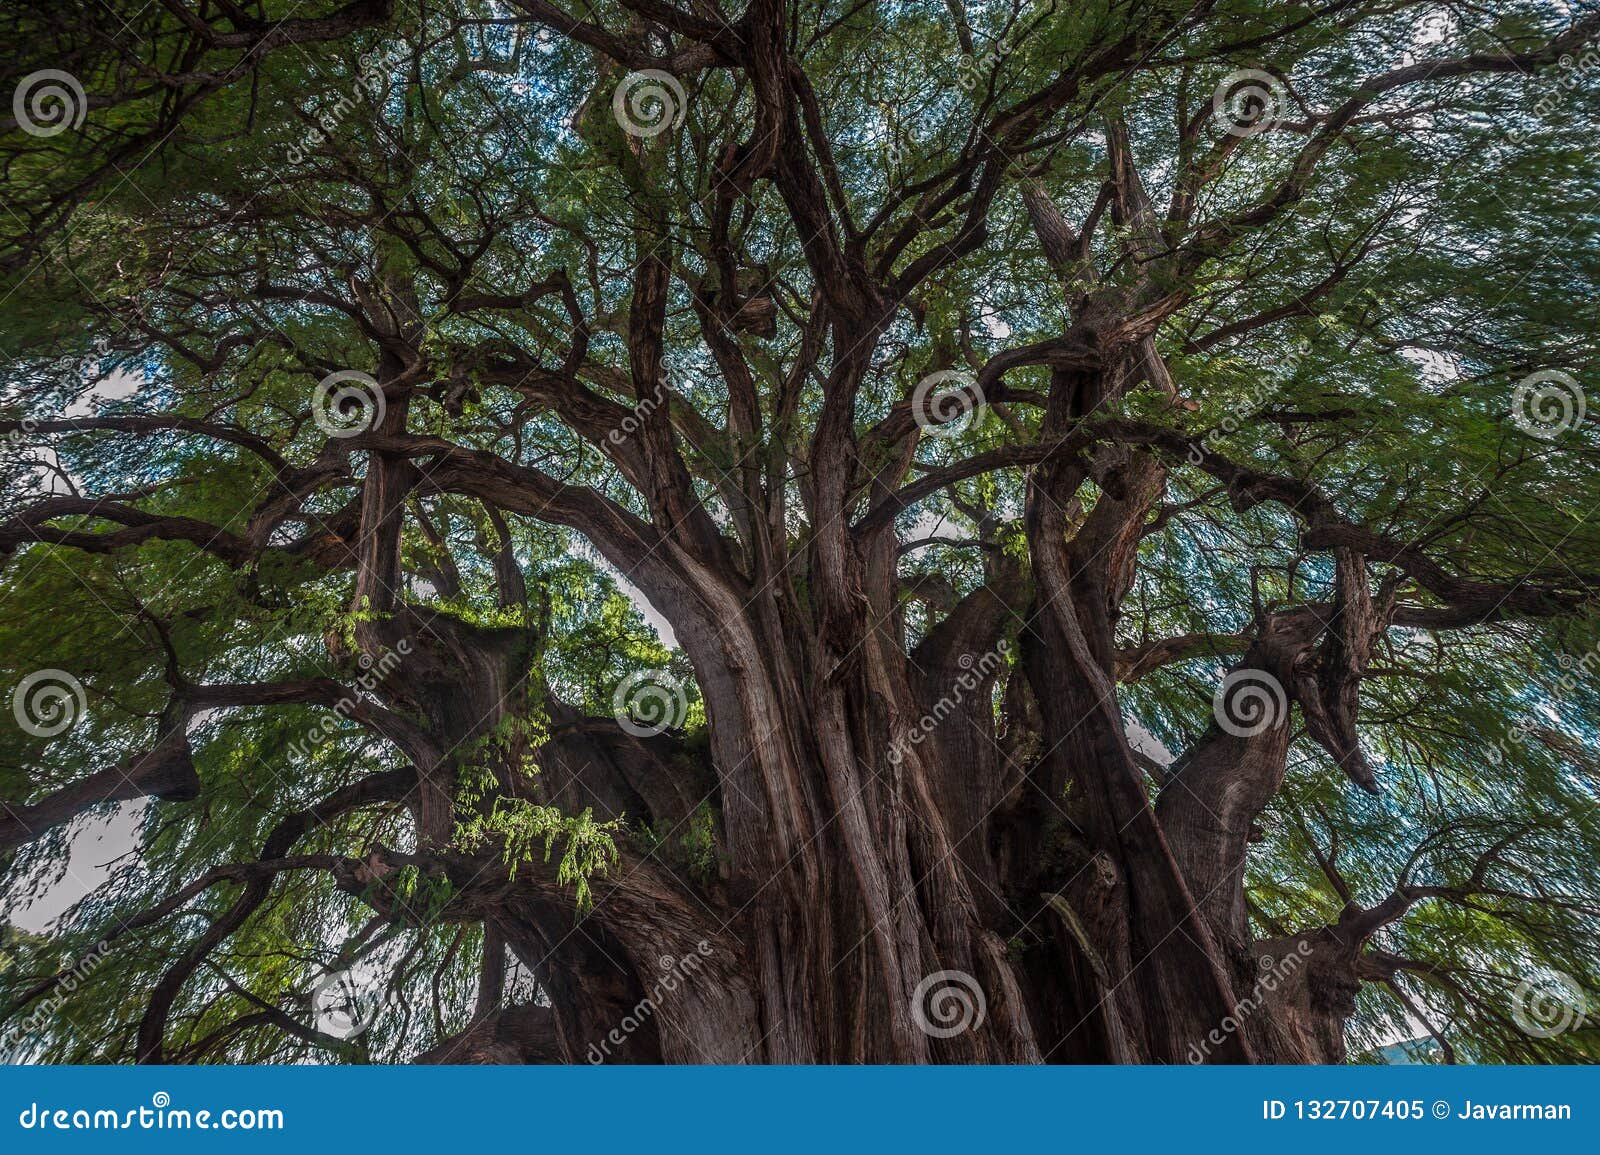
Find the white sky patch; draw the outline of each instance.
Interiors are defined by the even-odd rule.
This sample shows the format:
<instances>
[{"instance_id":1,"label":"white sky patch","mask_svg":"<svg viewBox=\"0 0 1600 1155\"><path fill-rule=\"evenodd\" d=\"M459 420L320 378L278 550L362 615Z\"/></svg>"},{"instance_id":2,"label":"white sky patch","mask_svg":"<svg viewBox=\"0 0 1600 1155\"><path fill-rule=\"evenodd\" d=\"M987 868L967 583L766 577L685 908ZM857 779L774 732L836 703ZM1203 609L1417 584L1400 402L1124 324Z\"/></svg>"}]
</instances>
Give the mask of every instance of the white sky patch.
<instances>
[{"instance_id":1,"label":"white sky patch","mask_svg":"<svg viewBox=\"0 0 1600 1155\"><path fill-rule=\"evenodd\" d=\"M1142 754L1163 766L1169 766L1174 762L1176 757L1157 736L1136 720L1130 718L1126 724L1125 731L1130 747L1138 753Z\"/></svg>"},{"instance_id":2,"label":"white sky patch","mask_svg":"<svg viewBox=\"0 0 1600 1155\"><path fill-rule=\"evenodd\" d=\"M595 564L607 571L624 594L628 597L657 634L663 644L670 649L678 649L678 644L675 632L670 623L649 601L642 591L632 583L620 572L600 558L595 557Z\"/></svg>"},{"instance_id":3,"label":"white sky patch","mask_svg":"<svg viewBox=\"0 0 1600 1155\"><path fill-rule=\"evenodd\" d=\"M1441 43L1451 37L1457 29L1458 23L1455 13L1449 7L1439 6L1422 16L1415 26L1412 42L1413 46L1420 47Z\"/></svg>"},{"instance_id":4,"label":"white sky patch","mask_svg":"<svg viewBox=\"0 0 1600 1155\"><path fill-rule=\"evenodd\" d=\"M148 799L124 801L111 814L74 819L70 829L69 858L65 875L57 882L23 906L14 908L7 914L7 921L26 932L41 933L49 931L69 908L100 887L111 874L110 864L132 850L137 844Z\"/></svg>"},{"instance_id":5,"label":"white sky patch","mask_svg":"<svg viewBox=\"0 0 1600 1155\"><path fill-rule=\"evenodd\" d=\"M119 366L107 376L90 381L87 388L77 396L64 412L65 417L93 416L103 402L123 400L131 396L148 383L148 379L139 371L131 372Z\"/></svg>"},{"instance_id":6,"label":"white sky patch","mask_svg":"<svg viewBox=\"0 0 1600 1155\"><path fill-rule=\"evenodd\" d=\"M949 513L924 509L919 512L917 519L904 534L901 540L907 543L926 540L964 540L970 536L963 526L952 519Z\"/></svg>"},{"instance_id":7,"label":"white sky patch","mask_svg":"<svg viewBox=\"0 0 1600 1155\"><path fill-rule=\"evenodd\" d=\"M1414 25L1411 40L1400 61L1401 66L1411 66L1421 61L1435 58L1441 54L1438 46L1454 38L1458 28L1457 18L1449 8L1437 7L1422 15Z\"/></svg>"},{"instance_id":8,"label":"white sky patch","mask_svg":"<svg viewBox=\"0 0 1600 1155\"><path fill-rule=\"evenodd\" d=\"M1446 355L1430 349L1408 347L1401 350L1401 355L1417 367L1425 383L1431 385L1442 385L1460 380L1460 371L1456 364Z\"/></svg>"},{"instance_id":9,"label":"white sky patch","mask_svg":"<svg viewBox=\"0 0 1600 1155\"><path fill-rule=\"evenodd\" d=\"M1177 163L1175 159L1169 156L1162 156L1149 165L1146 180L1152 183L1168 184L1173 178L1177 170Z\"/></svg>"},{"instance_id":10,"label":"white sky patch","mask_svg":"<svg viewBox=\"0 0 1600 1155\"><path fill-rule=\"evenodd\" d=\"M1409 1043L1413 1042L1426 1044L1431 1041L1427 1026L1422 1020L1407 1010L1405 1014L1406 1026L1402 1028L1388 1028L1381 1031L1378 1046L1387 1047L1400 1043Z\"/></svg>"},{"instance_id":11,"label":"white sky patch","mask_svg":"<svg viewBox=\"0 0 1600 1155\"><path fill-rule=\"evenodd\" d=\"M46 496L72 495L75 487L82 488L82 478L64 467L58 454L52 447L37 447L37 455L26 459L34 464L31 472L41 494Z\"/></svg>"},{"instance_id":12,"label":"white sky patch","mask_svg":"<svg viewBox=\"0 0 1600 1155\"><path fill-rule=\"evenodd\" d=\"M68 418L95 416L104 402L123 400L131 396L149 381L141 371L131 372L120 367L102 378L98 371L98 363L91 362L95 368L84 372L84 387L61 415ZM73 491L72 486L81 486L82 478L68 470L62 470L60 457L52 447L40 446L32 460L40 462L33 471L44 495L70 495ZM68 473L66 479L61 476L62 472Z\"/></svg>"},{"instance_id":13,"label":"white sky patch","mask_svg":"<svg viewBox=\"0 0 1600 1155\"><path fill-rule=\"evenodd\" d=\"M185 732L192 736L223 717L229 712L228 707L207 707L196 711L190 718Z\"/></svg>"}]
</instances>

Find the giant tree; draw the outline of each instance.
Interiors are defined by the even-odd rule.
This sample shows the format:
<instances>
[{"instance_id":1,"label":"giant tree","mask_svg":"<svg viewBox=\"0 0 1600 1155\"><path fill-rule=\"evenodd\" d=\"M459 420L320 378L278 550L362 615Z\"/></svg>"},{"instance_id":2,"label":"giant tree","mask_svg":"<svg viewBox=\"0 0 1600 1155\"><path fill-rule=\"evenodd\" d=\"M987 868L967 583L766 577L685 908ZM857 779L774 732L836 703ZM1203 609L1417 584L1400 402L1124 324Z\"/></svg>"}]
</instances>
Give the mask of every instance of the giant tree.
<instances>
[{"instance_id":1,"label":"giant tree","mask_svg":"<svg viewBox=\"0 0 1600 1155\"><path fill-rule=\"evenodd\" d=\"M1338 1062L1405 1030L1432 1034L1438 1056L1541 1060L1593 1056L1582 994L1599 980L1594 733L1600 474L1582 387L1597 367L1597 17L1538 3L756 0L242 0L34 3L8 9L0 172L6 501L0 516L0 638L16 720L0 741L1 836L13 902L55 882L80 818L118 803L138 816L137 845L49 934L12 941L3 988L23 1053L56 1059L638 1061ZM327 975L365 989L360 1013L326 1014Z\"/></svg>"}]
</instances>

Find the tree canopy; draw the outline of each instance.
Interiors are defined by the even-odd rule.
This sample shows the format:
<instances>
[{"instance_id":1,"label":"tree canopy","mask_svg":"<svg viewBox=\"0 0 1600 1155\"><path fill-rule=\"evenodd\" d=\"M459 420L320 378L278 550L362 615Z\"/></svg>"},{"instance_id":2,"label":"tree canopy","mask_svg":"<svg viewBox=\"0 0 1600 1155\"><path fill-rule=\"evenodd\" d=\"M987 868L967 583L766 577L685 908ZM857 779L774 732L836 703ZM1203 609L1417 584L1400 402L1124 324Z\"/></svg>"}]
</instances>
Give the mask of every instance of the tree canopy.
<instances>
[{"instance_id":1,"label":"tree canopy","mask_svg":"<svg viewBox=\"0 0 1600 1155\"><path fill-rule=\"evenodd\" d=\"M1600 437L1583 392L1600 369L1600 19L1587 4L1386 0L593 0L14 0L0 17L0 249L0 660L13 714L0 729L0 865L12 910L60 882L80 822L117 805L137 815L137 845L46 933L10 932L0 968L11 1053L48 1061L1346 1061L1415 1035L1438 1061L1578 1061L1600 1053L1600 757Z\"/></svg>"}]
</instances>

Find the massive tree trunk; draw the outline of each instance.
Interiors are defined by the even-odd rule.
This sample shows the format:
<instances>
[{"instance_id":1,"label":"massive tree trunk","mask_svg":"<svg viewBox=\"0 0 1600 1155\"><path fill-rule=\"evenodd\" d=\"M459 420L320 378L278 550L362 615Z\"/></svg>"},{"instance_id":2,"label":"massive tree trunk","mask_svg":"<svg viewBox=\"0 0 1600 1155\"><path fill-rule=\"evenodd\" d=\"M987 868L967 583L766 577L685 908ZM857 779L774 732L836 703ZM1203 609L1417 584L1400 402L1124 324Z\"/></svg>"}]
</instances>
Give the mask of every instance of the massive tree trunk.
<instances>
[{"instance_id":1,"label":"massive tree trunk","mask_svg":"<svg viewBox=\"0 0 1600 1155\"><path fill-rule=\"evenodd\" d=\"M449 822L419 807L420 860L462 881L458 904L485 923L537 977L551 1002L550 1029L562 1058L637 1061L915 1062L1184 1061L1220 1023L1234 1024L1204 1058L1245 1062L1259 1055L1252 1037L1305 1037L1306 1027L1268 1027L1277 1005L1252 1005L1253 1021L1240 1026L1249 951L1242 922L1242 848L1211 849L1216 834L1181 814L1164 827L1127 740L1115 686L1118 656L1110 634L1144 521L1160 494L1164 472L1149 456L1125 454L1094 461L1065 456L1038 471L1026 524L1035 581L1030 605L1014 563L1002 562L909 655L890 533L851 531L840 479L838 530L820 531L804 559L783 558L779 546L745 579L692 527L647 551L623 534L596 537L671 619L694 668L710 722L710 794L726 859L712 884L629 859L596 883L594 909L576 916L547 879L520 881L491 859L462 859L448 845ZM551 733L533 757L545 769L527 780L515 768L525 751L501 750L495 775L503 792L677 828L697 806L679 774L652 769L671 756L669 738L637 739L543 697ZM390 617L385 630L408 629L419 660L401 666L390 689L427 715L453 751L518 713L534 647L525 639L468 635L458 623L406 621ZM1037 749L1006 749L997 730L996 693L1043 724ZM1058 381L1061 432L1096 396L1102 376L1092 369ZM665 989L663 960L694 958L710 943L707 966ZM1201 752L1183 776L1197 790L1215 754ZM810 579L804 605L784 568L801 562ZM1085 516L1077 493L1092 478L1102 495ZM512 1053L482 1040L468 1049L486 1056ZM830 482L823 470L812 498L823 507ZM1282 761L1282 744L1250 757ZM636 1027L605 1043L624 1019Z\"/></svg>"},{"instance_id":2,"label":"massive tree trunk","mask_svg":"<svg viewBox=\"0 0 1600 1155\"><path fill-rule=\"evenodd\" d=\"M1249 948L1242 935L1243 856L1208 850L1214 835L1174 817L1170 838L1152 808L1105 684L1084 677L1080 661L1042 638L1050 619L1034 605L1024 665L1013 669L981 657L1000 646L1001 597L985 586L957 620L980 619L971 633L929 638L916 652L919 666L893 661L869 638L809 697L792 692L809 637L773 648L735 600L725 602L715 631L692 627L679 633L695 661L712 728L713 803L727 855L717 880L697 880L630 855L594 884L594 908L574 915L568 892L534 867L513 878L492 855L463 859L443 845L421 848L415 860L459 880L460 917L482 919L536 977L552 1003L551 1030L564 1061L1148 1061L1183 1062L1219 1024L1240 1018L1235 999L1249 996ZM542 771L520 788L530 796L679 829L698 805L670 770L671 739L634 737L555 705L549 739L533 754ZM1310 1027L1268 1023L1279 1014L1306 1019L1311 1009L1284 1001L1260 1006L1205 1057L1218 1061L1328 1057L1338 1021L1318 1026L1321 1054L1256 1050L1244 1041L1258 1035L1304 1039ZM1045 720L1043 756L1018 764L995 737L994 694L1003 682L1008 696L1035 700ZM503 680L487 678L494 642L479 638L473 671L488 691L467 693L465 675L434 684L440 718L469 715L502 695ZM707 960L669 985L674 960ZM1198 790L1205 762L1197 757L1183 775ZM639 1025L611 1046L605 1040L625 1020ZM473 1054L507 1056L514 1052L484 1042ZM898 628L890 611L882 628L892 643Z\"/></svg>"}]
</instances>

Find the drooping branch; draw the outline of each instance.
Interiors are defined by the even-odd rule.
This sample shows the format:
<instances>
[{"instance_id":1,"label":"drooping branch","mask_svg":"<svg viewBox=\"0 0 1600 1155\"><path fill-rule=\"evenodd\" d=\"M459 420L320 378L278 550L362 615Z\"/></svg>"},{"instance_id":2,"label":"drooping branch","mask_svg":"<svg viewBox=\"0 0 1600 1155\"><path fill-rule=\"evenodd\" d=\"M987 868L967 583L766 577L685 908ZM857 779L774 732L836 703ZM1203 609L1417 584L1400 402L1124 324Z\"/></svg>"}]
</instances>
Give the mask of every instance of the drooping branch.
<instances>
[{"instance_id":1,"label":"drooping branch","mask_svg":"<svg viewBox=\"0 0 1600 1155\"><path fill-rule=\"evenodd\" d=\"M164 973L152 991L138 1030L137 1059L145 1064L163 1062L167 1020L173 1004L188 979L219 945L231 937L268 898L279 870L246 868L242 878L244 888L228 909L215 919L185 954ZM264 841L258 863L286 859L289 851L313 826L325 824L346 813L362 807L399 798L416 781L411 771L392 771L367 777L331 794L314 805L281 819ZM349 869L339 859L325 863L318 859L317 866L337 872ZM156 910L178 908L169 902Z\"/></svg>"},{"instance_id":2,"label":"drooping branch","mask_svg":"<svg viewBox=\"0 0 1600 1155\"><path fill-rule=\"evenodd\" d=\"M1356 524L1340 512L1334 501L1312 482L1268 473L1233 461L1210 449L1202 440L1159 426L1110 418L1095 424L1096 433L1124 443L1153 446L1223 481L1235 507L1242 512L1267 501L1283 505L1307 524L1300 543L1307 550L1345 549L1366 557L1367 563L1395 565L1447 606L1452 620L1465 615L1468 620L1487 621L1506 613L1541 618L1568 613L1582 604L1600 584L1600 579L1576 576L1570 584L1556 585L1526 580L1490 582L1454 574L1412 542Z\"/></svg>"},{"instance_id":3,"label":"drooping branch","mask_svg":"<svg viewBox=\"0 0 1600 1155\"><path fill-rule=\"evenodd\" d=\"M3 804L4 814L0 816L0 853L16 848L99 805L148 797L161 801L187 801L198 797L201 785L194 769L188 744L180 733L152 749L131 756L121 763L99 771L55 791L33 804Z\"/></svg>"}]
</instances>

